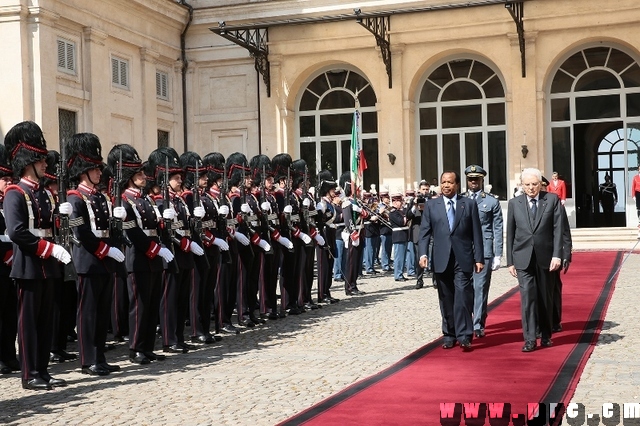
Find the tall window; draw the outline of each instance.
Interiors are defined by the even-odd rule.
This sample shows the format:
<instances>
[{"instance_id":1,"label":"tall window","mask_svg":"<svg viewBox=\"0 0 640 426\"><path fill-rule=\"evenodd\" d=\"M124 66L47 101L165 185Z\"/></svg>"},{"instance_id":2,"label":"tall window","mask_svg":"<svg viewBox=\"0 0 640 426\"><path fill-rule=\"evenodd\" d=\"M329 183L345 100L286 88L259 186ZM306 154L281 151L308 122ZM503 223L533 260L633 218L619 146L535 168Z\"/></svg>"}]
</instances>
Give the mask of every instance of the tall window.
<instances>
[{"instance_id":1,"label":"tall window","mask_svg":"<svg viewBox=\"0 0 640 426\"><path fill-rule=\"evenodd\" d=\"M168 147L169 145L169 132L161 130L157 130L157 147L159 148L164 147Z\"/></svg>"},{"instance_id":2,"label":"tall window","mask_svg":"<svg viewBox=\"0 0 640 426\"><path fill-rule=\"evenodd\" d=\"M122 89L129 89L129 64L127 60L115 57L111 57L112 75L112 82L113 86Z\"/></svg>"},{"instance_id":3,"label":"tall window","mask_svg":"<svg viewBox=\"0 0 640 426\"><path fill-rule=\"evenodd\" d=\"M73 74L76 72L75 55L76 48L75 43L64 39L57 39L57 49L58 70L66 73Z\"/></svg>"},{"instance_id":4,"label":"tall window","mask_svg":"<svg viewBox=\"0 0 640 426\"><path fill-rule=\"evenodd\" d=\"M300 99L297 112L298 122L298 136L300 157L308 163L311 181L315 183L315 175L322 169L330 170L337 180L344 171L349 171L350 148L353 114L355 107L355 96L357 92L362 118L362 147L368 167L363 173L364 187L367 188L372 184L378 185L379 181L378 150L376 100L376 96L369 82L361 75L353 71L341 69L326 71L319 75L308 84Z\"/></svg>"},{"instance_id":5,"label":"tall window","mask_svg":"<svg viewBox=\"0 0 640 426\"><path fill-rule=\"evenodd\" d=\"M77 126L76 113L77 112L63 109L58 109L59 117L59 139L60 143L68 141L71 136L77 133Z\"/></svg>"},{"instance_id":6,"label":"tall window","mask_svg":"<svg viewBox=\"0 0 640 426\"><path fill-rule=\"evenodd\" d=\"M551 132L553 168L561 174L567 182L568 195L575 200L576 227L604 226L599 222L598 185L604 181L604 175L608 173L617 187L619 200L615 211L624 211L628 184L637 171L640 115L640 65L631 55L611 46L598 45L597 47L588 47L572 54L560 65L550 81L547 110L547 117L551 126ZM635 209L628 209L625 220L635 222Z\"/></svg>"},{"instance_id":7,"label":"tall window","mask_svg":"<svg viewBox=\"0 0 640 426\"><path fill-rule=\"evenodd\" d=\"M419 96L416 120L419 126L419 162L420 178L430 181L437 179L444 170L453 170L459 172L461 176L468 165L475 164L484 167L488 172L485 183L492 186L491 192L503 199L507 199L506 134L505 98L503 85L496 72L483 63L473 59L460 59L447 62L439 66L429 74L421 88Z\"/></svg>"},{"instance_id":8,"label":"tall window","mask_svg":"<svg viewBox=\"0 0 640 426\"><path fill-rule=\"evenodd\" d=\"M169 100L168 91L168 74L160 71L156 71L156 94L157 98L165 100Z\"/></svg>"}]
</instances>

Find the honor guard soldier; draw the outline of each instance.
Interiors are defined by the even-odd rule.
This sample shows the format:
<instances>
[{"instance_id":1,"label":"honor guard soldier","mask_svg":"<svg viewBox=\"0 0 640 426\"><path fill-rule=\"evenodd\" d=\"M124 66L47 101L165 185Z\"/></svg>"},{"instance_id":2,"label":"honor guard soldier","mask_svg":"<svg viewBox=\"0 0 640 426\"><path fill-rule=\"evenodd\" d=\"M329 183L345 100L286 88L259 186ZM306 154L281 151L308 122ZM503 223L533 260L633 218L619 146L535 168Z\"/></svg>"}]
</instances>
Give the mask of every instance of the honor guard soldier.
<instances>
[{"instance_id":1,"label":"honor guard soldier","mask_svg":"<svg viewBox=\"0 0 640 426\"><path fill-rule=\"evenodd\" d=\"M8 131L5 137L5 147L10 154L11 164L15 175L20 179L18 183L6 188L3 207L8 235L14 245L13 263L10 275L16 282L18 293L18 344L23 388L33 390L48 390L53 387L66 386L65 380L52 378L48 371L49 355L51 343L54 288L54 280L61 275L58 262L68 263L72 260L69 252L53 241L53 226L55 203L38 183L46 171L46 142L39 126L35 122L26 121L16 125ZM71 204L65 203L59 207L59 213L69 215L72 211Z\"/></svg>"},{"instance_id":2,"label":"honor guard soldier","mask_svg":"<svg viewBox=\"0 0 640 426\"><path fill-rule=\"evenodd\" d=\"M257 254L257 261L254 265L251 275L255 274L258 282L260 313L260 320L269 319L273 320L278 319L278 314L276 293L278 264L281 255L280 244L277 240L281 237L275 226L280 225L277 221L277 203L270 190L273 185L273 179L271 175L271 161L266 155L260 154L252 158L249 163L252 174L252 196L259 207L257 214L259 222L259 229L260 237L270 245L270 251L259 250Z\"/></svg>"},{"instance_id":3,"label":"honor guard soldier","mask_svg":"<svg viewBox=\"0 0 640 426\"><path fill-rule=\"evenodd\" d=\"M497 270L500 266L503 249L503 215L498 196L484 191L484 178L487 173L480 165L470 165L464 170L467 180L467 196L476 201L478 205L478 210L484 238L484 259L485 267L479 272L474 272L473 276L474 296L474 306L473 317L474 333L476 337L484 337L487 314L487 304L492 272Z\"/></svg>"},{"instance_id":4,"label":"honor guard soldier","mask_svg":"<svg viewBox=\"0 0 640 426\"><path fill-rule=\"evenodd\" d=\"M298 226L299 220L299 216L297 212L294 214L291 202L291 165L293 161L290 155L286 153L282 153L272 157L272 166L279 186L274 193L280 212L280 234L291 241L294 248L282 251L282 258L280 267L281 301L281 310L278 316L283 317L287 311L290 315L299 315L302 311L297 307L298 293L298 283L296 279L296 265L298 260L295 250L298 244L297 240L301 237L301 232Z\"/></svg>"},{"instance_id":5,"label":"honor guard soldier","mask_svg":"<svg viewBox=\"0 0 640 426\"><path fill-rule=\"evenodd\" d=\"M356 295L364 295L365 293L357 288L357 280L362 263L361 258L364 236L362 231L368 214L359 204L357 197L357 189L351 178L351 172L346 171L340 176L340 186L343 188L345 195L342 205L344 223L345 227L342 233L342 238L345 244L346 258L345 283L345 294L351 296Z\"/></svg>"},{"instance_id":6,"label":"honor guard soldier","mask_svg":"<svg viewBox=\"0 0 640 426\"><path fill-rule=\"evenodd\" d=\"M16 354L17 320L17 292L13 281L10 277L11 268L13 260L13 245L6 233L6 227L3 207L5 190L12 182L13 171L9 163L8 154L4 146L0 144L0 374L8 374L21 369Z\"/></svg>"},{"instance_id":7,"label":"honor guard soldier","mask_svg":"<svg viewBox=\"0 0 640 426\"><path fill-rule=\"evenodd\" d=\"M173 148L163 147L155 150L149 155L149 167L155 171L155 180L162 189L162 202L160 209L164 220L165 230L171 237L171 243L167 238L166 245L171 245L176 259L165 269L162 285L162 294L160 306L160 327L162 332L163 350L170 353L186 353L191 347L185 342L184 331L189 305L190 293L197 293L195 286L195 263L194 256L204 256L204 251L200 245L192 239L190 226L191 214L183 196L183 171L180 165L178 154ZM199 214L203 215L203 211L199 209ZM199 320L193 326L197 327Z\"/></svg>"},{"instance_id":8,"label":"honor guard soldier","mask_svg":"<svg viewBox=\"0 0 640 426\"><path fill-rule=\"evenodd\" d=\"M418 184L418 190L415 197L410 200L406 208L406 216L409 226L409 241L413 246L413 264L415 265L416 277L416 289L423 288L424 284L423 280L425 271L420 265L416 249L418 245L419 231L421 223L422 213L428 197L429 185L424 179Z\"/></svg>"},{"instance_id":9,"label":"honor guard soldier","mask_svg":"<svg viewBox=\"0 0 640 426\"><path fill-rule=\"evenodd\" d=\"M409 230L408 221L403 204L403 198L401 193L394 193L391 198L392 202L392 208L389 214L389 220L392 227L392 235L393 249L395 258L394 263L394 277L395 281L403 282L408 280L403 274L409 237Z\"/></svg>"},{"instance_id":10,"label":"honor guard soldier","mask_svg":"<svg viewBox=\"0 0 640 426\"><path fill-rule=\"evenodd\" d=\"M111 212L105 196L97 190L104 165L99 138L94 134L86 133L72 135L67 147L69 178L76 188L68 192L68 199L73 207L74 234L79 243L73 246L72 253L77 274L78 306L77 326L78 332L78 343L83 374L103 376L121 370L119 366L107 364L105 354L105 348L114 281L116 277L116 263L124 262L124 254L114 243L110 234ZM121 220L127 218L124 207L115 207L113 215Z\"/></svg>"},{"instance_id":11,"label":"honor guard soldier","mask_svg":"<svg viewBox=\"0 0 640 426\"><path fill-rule=\"evenodd\" d=\"M126 215L122 226L131 245L125 248L125 261L128 273L127 280L129 299L129 353L130 361L137 364L149 364L151 360L161 359L165 356L153 353L161 292L160 284L163 270L163 260L170 263L174 257L171 251L160 244L159 233L161 216L153 200L143 192L147 182L146 176L143 170L143 164L136 150L130 145L122 144L113 147L108 156L108 166L114 178L113 185L117 185L122 192L121 196Z\"/></svg>"},{"instance_id":12,"label":"honor guard soldier","mask_svg":"<svg viewBox=\"0 0 640 426\"><path fill-rule=\"evenodd\" d=\"M219 257L216 248L222 246L228 250L228 245L223 241L212 234L216 229L217 210L211 198L204 196L203 191L207 189L207 171L199 155L192 151L187 151L180 156L180 163L185 175L184 183L185 189L182 194L191 214L191 227L192 239L198 243L204 249L204 255L195 257L196 268L194 280L189 301L189 318L192 330L191 337L191 342L210 344L223 338L211 334L210 330L211 314L215 284L215 274L217 273Z\"/></svg>"},{"instance_id":13,"label":"honor guard soldier","mask_svg":"<svg viewBox=\"0 0 640 426\"><path fill-rule=\"evenodd\" d=\"M339 302L339 299L332 298L330 290L333 280L333 273L336 249L336 220L339 218L332 200L336 197L336 192L337 184L331 172L327 170L323 170L318 174L317 193L321 197L316 206L319 216L319 220L322 224L324 229L320 231L323 235L328 248L318 245L316 250L318 277L318 302L331 304Z\"/></svg>"},{"instance_id":14,"label":"honor guard soldier","mask_svg":"<svg viewBox=\"0 0 640 426\"><path fill-rule=\"evenodd\" d=\"M235 276L237 256L237 248L236 241L231 235L236 227L228 221L234 221L230 214L228 194L228 180L225 174L225 158L220 152L214 152L206 155L203 159L203 165L207 170L207 183L209 187L205 194L207 199L212 201L217 211L215 231L211 231L213 242L217 241L219 260L216 264L215 286L214 293L214 307L216 319L215 323L216 329L229 334L238 334L239 330L231 323L231 317L235 306L236 288L237 282L231 278ZM228 246L225 251L223 243Z\"/></svg>"},{"instance_id":15,"label":"honor guard soldier","mask_svg":"<svg viewBox=\"0 0 640 426\"><path fill-rule=\"evenodd\" d=\"M72 262L68 264L59 264L61 274L59 278L55 279L54 289L53 310L52 340L50 352L50 361L60 363L77 359L77 355L66 351L69 336L75 333L77 308L78 300L76 286L77 275L72 257ZM59 197L58 176L61 170L61 166L59 153L54 150L49 150L47 156L47 168L41 183L47 195L58 203L61 198ZM67 187L69 182L64 182L63 187ZM64 178L66 173L59 177Z\"/></svg>"},{"instance_id":16,"label":"honor guard soldier","mask_svg":"<svg viewBox=\"0 0 640 426\"><path fill-rule=\"evenodd\" d=\"M380 231L380 256L382 271L386 273L390 272L391 270L392 240L392 229L386 226L381 226ZM388 187L384 186L380 190L379 196L380 196L377 213L382 219L389 220L389 214L391 206Z\"/></svg>"}]
</instances>

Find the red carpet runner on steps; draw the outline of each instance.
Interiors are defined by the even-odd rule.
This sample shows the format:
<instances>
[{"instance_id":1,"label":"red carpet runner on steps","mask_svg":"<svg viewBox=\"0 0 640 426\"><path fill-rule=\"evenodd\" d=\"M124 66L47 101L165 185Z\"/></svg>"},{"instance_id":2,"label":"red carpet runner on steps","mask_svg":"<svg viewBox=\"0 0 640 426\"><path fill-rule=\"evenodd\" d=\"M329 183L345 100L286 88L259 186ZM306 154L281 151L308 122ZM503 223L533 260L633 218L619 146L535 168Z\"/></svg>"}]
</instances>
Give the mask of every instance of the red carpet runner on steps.
<instances>
[{"instance_id":1,"label":"red carpet runner on steps","mask_svg":"<svg viewBox=\"0 0 640 426\"><path fill-rule=\"evenodd\" d=\"M523 341L520 317L520 300L517 286L491 304L487 325L487 337L473 340L473 352L463 353L458 346L449 350L441 350L442 338L424 346L389 368L352 386L285 421L282 425L465 425L478 425L489 424L487 410L497 415L502 407L503 423L497 418L491 419L491 425L524 425L529 403L568 403L597 339L614 285L614 275L622 259L622 253L610 252L580 252L574 254L569 272L563 276L563 330L553 336L553 348L539 348L530 354L521 352ZM471 419L474 405L479 410L477 419Z\"/></svg>"}]
</instances>

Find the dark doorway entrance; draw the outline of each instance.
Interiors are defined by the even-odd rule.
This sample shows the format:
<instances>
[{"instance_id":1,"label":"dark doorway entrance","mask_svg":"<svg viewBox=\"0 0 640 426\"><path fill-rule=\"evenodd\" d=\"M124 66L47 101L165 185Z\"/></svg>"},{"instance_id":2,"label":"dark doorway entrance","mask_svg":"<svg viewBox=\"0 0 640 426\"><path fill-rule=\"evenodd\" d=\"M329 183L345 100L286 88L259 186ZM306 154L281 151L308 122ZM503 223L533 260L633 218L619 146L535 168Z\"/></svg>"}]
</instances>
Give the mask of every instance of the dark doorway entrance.
<instances>
[{"instance_id":1,"label":"dark doorway entrance","mask_svg":"<svg viewBox=\"0 0 640 426\"><path fill-rule=\"evenodd\" d=\"M574 194L576 205L576 227L626 227L625 208L625 175L626 171L625 150L626 139L624 127L621 121L610 122L579 124L574 125L574 141L575 167ZM608 208L607 197L603 190L606 176L610 177L616 188L616 202L611 212Z\"/></svg>"}]
</instances>

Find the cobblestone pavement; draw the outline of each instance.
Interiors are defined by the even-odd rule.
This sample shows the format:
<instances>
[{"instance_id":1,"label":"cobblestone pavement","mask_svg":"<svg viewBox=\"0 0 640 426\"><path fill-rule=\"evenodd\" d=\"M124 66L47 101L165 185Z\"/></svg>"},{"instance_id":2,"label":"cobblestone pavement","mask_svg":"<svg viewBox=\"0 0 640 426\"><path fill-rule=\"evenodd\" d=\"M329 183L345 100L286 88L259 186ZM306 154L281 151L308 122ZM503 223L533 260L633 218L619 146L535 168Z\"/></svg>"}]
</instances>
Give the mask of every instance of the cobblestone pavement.
<instances>
[{"instance_id":1,"label":"cobblestone pavement","mask_svg":"<svg viewBox=\"0 0 640 426\"><path fill-rule=\"evenodd\" d=\"M46 392L24 391L17 374L0 376L0 423L46 425L160 424L219 425L271 425L283 420L356 382L389 366L441 334L436 290L428 286L420 290L414 290L415 281L396 283L391 275L378 277L366 277L359 281L359 288L367 293L361 297L346 297L334 289L334 296L343 299L339 303L300 315L277 320L223 339L214 345L201 346L187 354L170 355L166 361L144 366L133 365L127 360L128 352L124 344L107 353L108 361L122 366L122 371L104 378L81 375L78 361L52 365L49 369L53 375L68 381L70 386ZM610 305L604 330L579 384L574 400L585 405L587 412L599 412L603 402L637 402L640 385L640 349L638 331L640 322L634 278L640 266L640 256L634 254L629 257L622 270ZM491 301L517 284L504 267L494 273L490 297ZM75 343L68 349L75 351Z\"/></svg>"}]
</instances>

